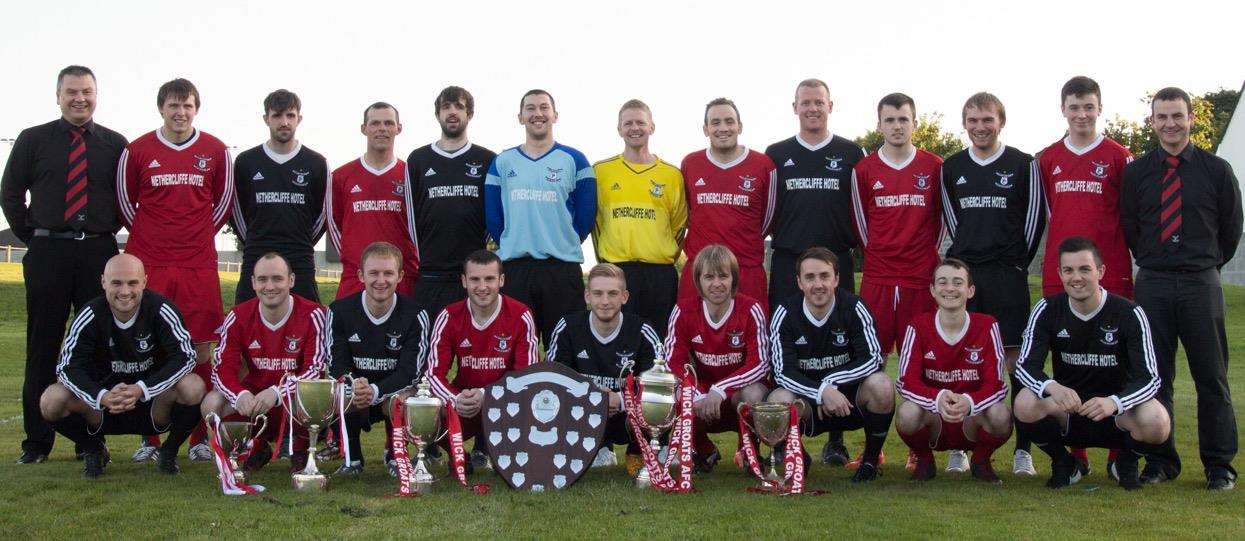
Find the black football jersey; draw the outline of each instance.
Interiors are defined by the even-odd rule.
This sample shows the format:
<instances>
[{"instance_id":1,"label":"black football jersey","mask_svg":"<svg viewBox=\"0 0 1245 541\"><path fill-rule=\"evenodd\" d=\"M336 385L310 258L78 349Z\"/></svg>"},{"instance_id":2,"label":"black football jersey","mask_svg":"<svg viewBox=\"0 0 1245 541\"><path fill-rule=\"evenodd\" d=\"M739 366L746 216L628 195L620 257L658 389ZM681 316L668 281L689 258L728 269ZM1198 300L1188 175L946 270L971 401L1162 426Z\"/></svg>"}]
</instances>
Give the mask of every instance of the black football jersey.
<instances>
[{"instance_id":1,"label":"black football jersey","mask_svg":"<svg viewBox=\"0 0 1245 541\"><path fill-rule=\"evenodd\" d=\"M599 336L589 321L591 312L585 310L563 317L556 325L549 341L551 345L546 352L546 361L563 363L586 376L599 386L614 391L619 391L629 372L638 375L652 367L655 358L662 355L662 343L654 328L644 318L631 314L620 314L622 321L611 336Z\"/></svg>"},{"instance_id":2,"label":"black football jersey","mask_svg":"<svg viewBox=\"0 0 1245 541\"><path fill-rule=\"evenodd\" d=\"M952 243L946 254L971 264L978 263L998 262L1026 269L1035 255L1045 224L1040 184L1033 181L1032 168L1036 166L1033 157L1010 146L1003 146L995 155L983 160L978 158L967 148L944 161L941 180L944 218Z\"/></svg>"},{"instance_id":3,"label":"black football jersey","mask_svg":"<svg viewBox=\"0 0 1245 541\"><path fill-rule=\"evenodd\" d=\"M313 256L314 246L324 232L325 220L324 200L329 173L327 162L322 155L301 144L289 155L277 155L265 143L242 152L235 160L234 177L236 196L231 222L244 247L244 255L253 259L269 251L275 251L288 257L307 258Z\"/></svg>"},{"instance_id":4,"label":"black football jersey","mask_svg":"<svg viewBox=\"0 0 1245 541\"><path fill-rule=\"evenodd\" d=\"M467 255L473 251L484 248L487 236L484 212L484 180L495 153L481 146L469 143L462 148L452 152L441 150L435 143L418 148L410 154L406 162L409 184L412 188L413 212L417 234L421 272L432 271L458 272Z\"/></svg>"},{"instance_id":5,"label":"black football jersey","mask_svg":"<svg viewBox=\"0 0 1245 541\"><path fill-rule=\"evenodd\" d=\"M834 304L823 320L816 320L805 306L803 295L797 295L775 308L770 324L773 372L776 384L820 404L822 391L826 385L837 387L862 380L882 368L884 361L872 314L860 298L842 289L836 289Z\"/></svg>"},{"instance_id":6,"label":"black football jersey","mask_svg":"<svg viewBox=\"0 0 1245 541\"><path fill-rule=\"evenodd\" d=\"M364 377L377 388L376 404L409 386L422 375L429 342L429 319L427 313L410 298L398 294L389 312L379 317L373 317L367 309L363 297L366 292L358 292L335 301L330 305L329 324L331 330L329 375L334 378L349 374L354 377Z\"/></svg>"},{"instance_id":7,"label":"black football jersey","mask_svg":"<svg viewBox=\"0 0 1245 541\"><path fill-rule=\"evenodd\" d=\"M831 136L817 146L810 145L796 136L769 146L766 152L776 166L778 179L776 207L772 229L772 247L798 254L813 246L822 246L838 253L857 245L853 223L851 201L851 184L852 172L856 162L865 156L863 149L851 141L839 136Z\"/></svg>"}]
</instances>

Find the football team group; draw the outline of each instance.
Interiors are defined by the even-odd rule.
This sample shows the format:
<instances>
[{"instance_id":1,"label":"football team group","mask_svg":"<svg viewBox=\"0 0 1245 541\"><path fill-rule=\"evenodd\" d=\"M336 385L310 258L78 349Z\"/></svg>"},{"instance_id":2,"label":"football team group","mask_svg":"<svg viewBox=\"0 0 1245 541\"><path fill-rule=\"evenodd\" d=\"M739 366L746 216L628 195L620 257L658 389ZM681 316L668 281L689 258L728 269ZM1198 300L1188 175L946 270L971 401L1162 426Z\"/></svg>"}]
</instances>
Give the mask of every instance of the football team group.
<instances>
[{"instance_id":1,"label":"football team group","mask_svg":"<svg viewBox=\"0 0 1245 541\"><path fill-rule=\"evenodd\" d=\"M57 433L72 441L87 477L99 477L110 460L104 436L142 434L134 459L176 475L178 450L188 438L190 460L219 460L204 419L284 418L295 381L353 377L342 430L328 436L325 456L345 456L337 475L357 475L365 468L359 433L390 422L388 403L408 396L421 379L459 413L464 439L479 435L484 389L507 372L540 362L566 363L608 392L610 417L595 466L617 465L616 444L632 476L644 464L623 410L622 381L666 358L673 373L695 375L691 454L697 474L710 474L722 455L707 434L739 430L739 403L803 402L800 429L807 437L828 434L819 462L849 468L852 482L869 482L883 473L883 445L892 427L909 448L905 469L918 482L937 475L936 453L947 451L945 470L1000 484L991 456L1015 435L1012 472L1036 476L1031 447L1050 455L1048 487L1067 487L1091 472L1086 447L1110 448L1104 472L1128 490L1177 478L1181 471L1172 410L1177 343L1183 343L1197 396L1197 440L1208 489L1233 489L1238 436L1226 374L1228 362L1220 268L1232 258L1242 234L1241 193L1228 162L1189 143L1193 111L1188 93L1172 86L1154 94L1149 122L1161 146L1139 158L1097 130L1103 100L1097 82L1079 75L1065 82L1059 96L1067 134L1034 156L999 142L1007 115L1000 99L983 91L966 99L960 116L971 146L945 159L913 146L917 106L905 93L886 94L876 105L881 148L867 150L829 130L833 103L827 83L813 78L796 84L792 106L799 133L760 152L741 145L742 114L728 98L713 99L704 108L705 149L689 153L676 168L648 148L657 123L640 99L622 103L616 121L623 152L595 163L553 137L559 112L550 92L531 89L517 102L524 143L495 154L467 138L476 103L467 89L448 86L433 101L441 137L400 161L394 151L402 126L397 108L381 101L362 110L363 155L335 169L295 136L302 118L299 96L281 88L262 100L269 140L237 155L193 123L204 102L192 82L178 78L160 86L155 100L163 124L132 141L93 121L99 88L91 69L72 65L59 72L55 89L62 117L19 134L3 174L3 211L15 235L30 247L23 261L28 315L21 465L46 461ZM241 468L251 472L284 455L298 471L308 460L308 434L301 426L273 421L254 441ZM227 222L238 236L244 257L234 307L223 313L214 237ZM325 232L343 267L335 301L323 307L316 287L314 246ZM1045 236L1041 300L1031 306L1026 272ZM488 469L487 443L476 438L467 469ZM599 263L584 278L582 242L591 234ZM850 455L842 435L863 429L863 450ZM130 233L120 254L115 234L123 226ZM884 370L891 354L898 364L894 381ZM384 462L396 469L388 440Z\"/></svg>"}]
</instances>

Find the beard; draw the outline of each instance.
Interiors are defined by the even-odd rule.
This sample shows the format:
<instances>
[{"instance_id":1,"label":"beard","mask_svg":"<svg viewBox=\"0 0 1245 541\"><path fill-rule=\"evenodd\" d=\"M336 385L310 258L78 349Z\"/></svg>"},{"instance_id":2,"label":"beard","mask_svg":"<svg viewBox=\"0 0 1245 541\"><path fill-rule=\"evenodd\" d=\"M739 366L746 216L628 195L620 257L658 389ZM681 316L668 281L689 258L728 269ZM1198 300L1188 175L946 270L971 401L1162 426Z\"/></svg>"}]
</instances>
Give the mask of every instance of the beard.
<instances>
[{"instance_id":1,"label":"beard","mask_svg":"<svg viewBox=\"0 0 1245 541\"><path fill-rule=\"evenodd\" d=\"M456 127L452 127L444 123L440 123L441 132L444 137L448 139L454 139L460 137L466 130L466 123L459 122Z\"/></svg>"}]
</instances>

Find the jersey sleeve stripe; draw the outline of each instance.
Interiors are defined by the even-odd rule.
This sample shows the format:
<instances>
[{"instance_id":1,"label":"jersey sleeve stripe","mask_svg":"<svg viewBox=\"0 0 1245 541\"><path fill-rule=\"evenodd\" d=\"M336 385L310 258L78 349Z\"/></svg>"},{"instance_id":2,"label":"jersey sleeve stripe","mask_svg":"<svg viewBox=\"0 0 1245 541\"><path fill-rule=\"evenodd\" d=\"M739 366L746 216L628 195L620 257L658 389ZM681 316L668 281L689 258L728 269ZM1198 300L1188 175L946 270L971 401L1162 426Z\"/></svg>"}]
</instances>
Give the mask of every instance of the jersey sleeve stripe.
<instances>
[{"instance_id":1,"label":"jersey sleeve stripe","mask_svg":"<svg viewBox=\"0 0 1245 541\"><path fill-rule=\"evenodd\" d=\"M1035 159L1030 162L1029 197L1026 214L1025 231L1026 245L1031 252L1039 241L1037 231L1042 203L1042 196L1039 161Z\"/></svg>"},{"instance_id":2,"label":"jersey sleeve stripe","mask_svg":"<svg viewBox=\"0 0 1245 541\"><path fill-rule=\"evenodd\" d=\"M536 330L536 325L531 311L530 310L523 313L522 320L525 325L528 343L528 357L529 363L540 362L539 349L539 339Z\"/></svg>"},{"instance_id":3,"label":"jersey sleeve stripe","mask_svg":"<svg viewBox=\"0 0 1245 541\"><path fill-rule=\"evenodd\" d=\"M56 368L58 380L76 396L96 410L101 409L97 398L89 395L72 381L64 372L73 354L73 350L77 344L81 333L85 331L94 318L93 310L89 307L84 307L75 318L62 347L60 361Z\"/></svg>"},{"instance_id":4,"label":"jersey sleeve stripe","mask_svg":"<svg viewBox=\"0 0 1245 541\"><path fill-rule=\"evenodd\" d=\"M881 369L885 362L873 317L867 306L860 300L856 300L855 312L861 323L869 348L871 359L870 364L877 369Z\"/></svg>"},{"instance_id":5,"label":"jersey sleeve stripe","mask_svg":"<svg viewBox=\"0 0 1245 541\"><path fill-rule=\"evenodd\" d=\"M777 170L775 169L770 171L769 176L769 186L767 192L767 197L766 208L762 224L762 235L768 234L771 228L775 209L777 202L777 193L778 183Z\"/></svg>"},{"instance_id":6,"label":"jersey sleeve stripe","mask_svg":"<svg viewBox=\"0 0 1245 541\"><path fill-rule=\"evenodd\" d=\"M867 225L856 172L853 168L851 179L851 197L857 231L860 238L862 248L867 247L868 243Z\"/></svg>"},{"instance_id":7,"label":"jersey sleeve stripe","mask_svg":"<svg viewBox=\"0 0 1245 541\"><path fill-rule=\"evenodd\" d=\"M126 226L132 226L135 218L135 210L134 205L128 192L127 177L126 173L130 153L127 147L121 154L117 171L116 187L118 203L123 218Z\"/></svg>"},{"instance_id":8,"label":"jersey sleeve stripe","mask_svg":"<svg viewBox=\"0 0 1245 541\"><path fill-rule=\"evenodd\" d=\"M677 304L672 310L670 316L664 345L667 355L671 355L674 349L677 322L681 311L679 306Z\"/></svg>"},{"instance_id":9,"label":"jersey sleeve stripe","mask_svg":"<svg viewBox=\"0 0 1245 541\"><path fill-rule=\"evenodd\" d=\"M234 202L234 188L233 159L230 152L227 148L225 151L225 160L223 165L225 172L225 178L220 201L216 203L213 214L213 222L217 228L222 226L226 217L233 206Z\"/></svg>"},{"instance_id":10,"label":"jersey sleeve stripe","mask_svg":"<svg viewBox=\"0 0 1245 541\"><path fill-rule=\"evenodd\" d=\"M567 325L565 316L564 318L560 318L550 336L549 342L547 345L545 360L549 362L555 362L558 349L558 341L562 332L564 331Z\"/></svg>"},{"instance_id":11,"label":"jersey sleeve stripe","mask_svg":"<svg viewBox=\"0 0 1245 541\"><path fill-rule=\"evenodd\" d=\"M817 399L817 390L801 384L788 376L784 373L785 361L781 332L781 327L788 314L785 306L779 305L775 309L770 322L770 340L772 360L772 373L776 382L784 388L815 400Z\"/></svg>"},{"instance_id":12,"label":"jersey sleeve stripe","mask_svg":"<svg viewBox=\"0 0 1245 541\"><path fill-rule=\"evenodd\" d=\"M929 411L936 412L936 403L923 396L907 390L904 386L904 376L907 372L910 358L915 340L915 329L909 325L905 332L905 336L900 356L900 365L896 382L896 386L900 394L906 399Z\"/></svg>"},{"instance_id":13,"label":"jersey sleeve stripe","mask_svg":"<svg viewBox=\"0 0 1245 541\"><path fill-rule=\"evenodd\" d=\"M340 253L341 243L341 232L337 223L333 216L333 205L335 204L333 199L334 183L331 170L326 181L326 192L324 200L323 211L326 217L325 221L329 233L329 237L335 249Z\"/></svg>"},{"instance_id":14,"label":"jersey sleeve stripe","mask_svg":"<svg viewBox=\"0 0 1245 541\"><path fill-rule=\"evenodd\" d=\"M950 195L945 183L944 172L941 167L939 173L940 177L939 182L940 191L943 203L943 216L947 229L948 236L954 241L955 230L958 224L956 218L954 209Z\"/></svg>"},{"instance_id":15,"label":"jersey sleeve stripe","mask_svg":"<svg viewBox=\"0 0 1245 541\"><path fill-rule=\"evenodd\" d=\"M231 310L226 316L221 328L220 339L216 348L214 356L211 377L213 384L213 388L218 391L228 400L231 405L236 403L237 395L224 385L219 375L222 361L221 356L227 345L229 338L229 331L236 319L235 313Z\"/></svg>"},{"instance_id":16,"label":"jersey sleeve stripe","mask_svg":"<svg viewBox=\"0 0 1245 541\"><path fill-rule=\"evenodd\" d=\"M427 379L433 391L443 400L450 401L454 400L454 394L436 374L437 367L442 361L439 354L439 345L443 338L443 334L449 319L449 310L442 310L438 316L432 331L426 374Z\"/></svg>"},{"instance_id":17,"label":"jersey sleeve stripe","mask_svg":"<svg viewBox=\"0 0 1245 541\"><path fill-rule=\"evenodd\" d=\"M1157 362L1152 340L1151 332L1147 317L1140 306L1133 308L1133 314L1137 319L1142 335L1144 358L1144 365L1150 376L1149 381L1142 388L1127 395L1118 397L1122 406L1126 410L1155 396L1159 388L1160 382L1157 371Z\"/></svg>"},{"instance_id":18,"label":"jersey sleeve stripe","mask_svg":"<svg viewBox=\"0 0 1245 541\"><path fill-rule=\"evenodd\" d=\"M415 253L419 255L419 245L416 227L416 219L414 210L413 195L413 186L410 173L410 167L404 167L404 182L405 186L404 193L404 202L406 214L408 234L415 249Z\"/></svg>"},{"instance_id":19,"label":"jersey sleeve stripe","mask_svg":"<svg viewBox=\"0 0 1245 541\"><path fill-rule=\"evenodd\" d=\"M183 326L176 312L169 305L165 304L159 308L159 315L169 327L171 332L178 340L178 346L187 359L183 367L167 379L161 382L151 383L146 384L149 396L156 396L164 392L175 384L188 373L192 371L196 363L196 355L189 332Z\"/></svg>"},{"instance_id":20,"label":"jersey sleeve stripe","mask_svg":"<svg viewBox=\"0 0 1245 541\"><path fill-rule=\"evenodd\" d=\"M640 332L642 337L649 342L653 350L655 358L664 358L663 345L659 336L651 325L647 323L641 324Z\"/></svg>"},{"instance_id":21,"label":"jersey sleeve stripe","mask_svg":"<svg viewBox=\"0 0 1245 541\"><path fill-rule=\"evenodd\" d=\"M1042 383L1036 380L1024 367L1030 355L1036 324L1047 306L1047 299L1042 299L1035 304L1025 328L1022 337L1022 344L1017 363L1017 368L1014 373L1016 377L1022 384L1041 397ZM1032 359L1040 365L1045 359Z\"/></svg>"},{"instance_id":22,"label":"jersey sleeve stripe","mask_svg":"<svg viewBox=\"0 0 1245 541\"><path fill-rule=\"evenodd\" d=\"M420 351L417 357L417 364L412 383L414 383L422 376L426 366L430 343L429 339L430 325L429 316L427 311L421 309L417 318L420 326L420 338L419 343Z\"/></svg>"}]
</instances>

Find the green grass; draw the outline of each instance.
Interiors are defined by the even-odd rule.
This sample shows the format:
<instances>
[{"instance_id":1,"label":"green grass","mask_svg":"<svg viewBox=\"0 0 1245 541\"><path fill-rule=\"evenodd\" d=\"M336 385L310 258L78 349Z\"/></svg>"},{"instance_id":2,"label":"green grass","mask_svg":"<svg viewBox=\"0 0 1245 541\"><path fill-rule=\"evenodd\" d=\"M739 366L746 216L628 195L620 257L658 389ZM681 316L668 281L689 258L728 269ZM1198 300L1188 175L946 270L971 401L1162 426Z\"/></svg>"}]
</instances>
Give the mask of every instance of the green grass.
<instances>
[{"instance_id":1,"label":"green grass","mask_svg":"<svg viewBox=\"0 0 1245 541\"><path fill-rule=\"evenodd\" d=\"M1091 450L1096 472L1076 487L1056 492L1042 487L1050 465L1039 455L1039 478L1018 478L1010 475L1010 443L995 459L1005 483L1003 487L981 486L964 474L943 474L928 484L911 484L902 469L905 447L892 432L885 449L888 459L883 478L870 486L851 486L847 471L814 465L807 485L828 490L826 495L782 498L744 493L753 481L726 461L713 474L696 478L697 494L669 495L634 490L621 467L590 471L578 484L562 492L535 494L510 492L499 479L487 474L475 477L494 486L491 494L476 497L447 482L437 483L434 494L416 499L387 499L395 484L380 466L380 430L365 436L364 449L370 465L360 480L335 480L332 490L323 494L295 493L281 461L254 476L270 489L263 496L240 498L220 495L213 464L182 461L183 473L175 478L158 475L151 464L129 464L128 457L138 438L119 435L108 440L115 459L104 477L90 482L80 477L81 464L73 460L71 446L61 439L48 463L35 466L14 466L22 434L20 395L24 357L24 293L18 266L0 263L0 397L0 469L0 533L31 538L166 538L175 537L365 538L471 536L586 538L812 538L816 537L1037 539L1168 538L1239 539L1245 536L1245 491L1207 493L1197 458L1193 387L1183 360L1176 386L1180 446L1186 470L1179 480L1131 494L1120 490L1103 475L1104 450ZM1231 359L1245 359L1245 287L1227 287ZM1237 416L1245 419L1241 405L1245 376L1239 368L1229 375L1238 395ZM861 448L861 435L848 433L848 447L854 452ZM717 439L723 451L734 451L734 435ZM236 277L225 276L221 288L231 297ZM324 299L332 298L334 284L321 284ZM806 443L816 455L822 439ZM321 465L331 471L337 463Z\"/></svg>"}]
</instances>

